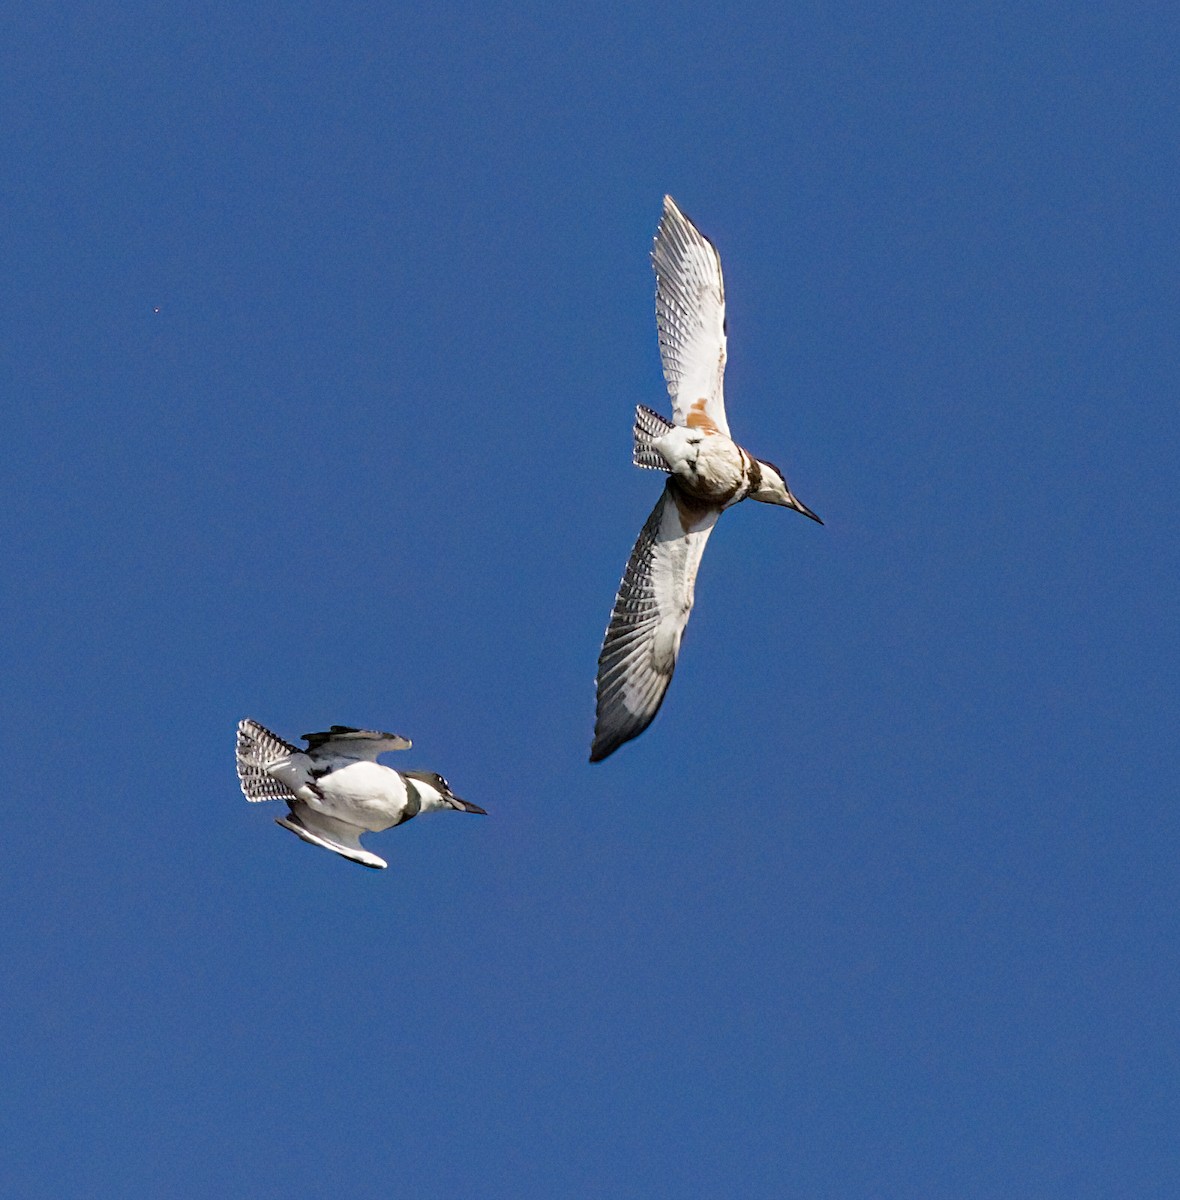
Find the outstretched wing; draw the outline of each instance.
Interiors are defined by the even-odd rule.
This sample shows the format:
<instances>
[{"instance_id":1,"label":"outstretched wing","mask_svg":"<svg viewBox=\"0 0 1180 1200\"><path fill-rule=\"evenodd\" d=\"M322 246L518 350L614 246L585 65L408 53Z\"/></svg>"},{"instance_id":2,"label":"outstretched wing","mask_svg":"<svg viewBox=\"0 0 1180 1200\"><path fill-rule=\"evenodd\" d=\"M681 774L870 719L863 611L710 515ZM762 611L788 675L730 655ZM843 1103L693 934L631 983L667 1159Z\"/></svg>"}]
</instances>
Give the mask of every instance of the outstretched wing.
<instances>
[{"instance_id":1,"label":"outstretched wing","mask_svg":"<svg viewBox=\"0 0 1180 1200\"><path fill-rule=\"evenodd\" d=\"M332 725L328 731L309 733L302 735L308 746L308 752L318 757L334 756L359 760L375 761L380 753L409 749L412 743L409 739L393 733L361 729L340 725Z\"/></svg>"},{"instance_id":2,"label":"outstretched wing","mask_svg":"<svg viewBox=\"0 0 1180 1200\"><path fill-rule=\"evenodd\" d=\"M725 303L721 263L717 251L680 210L670 196L665 196L663 214L654 240L652 258L656 279L656 310L661 360L677 424L730 434L724 410L723 377L726 360Z\"/></svg>"},{"instance_id":3,"label":"outstretched wing","mask_svg":"<svg viewBox=\"0 0 1180 1200\"><path fill-rule=\"evenodd\" d=\"M246 799L252 802L281 799L286 800L294 799L291 791L266 771L268 765L300 751L294 746L251 719L247 718L239 722L236 741L236 768L241 787Z\"/></svg>"},{"instance_id":4,"label":"outstretched wing","mask_svg":"<svg viewBox=\"0 0 1180 1200\"><path fill-rule=\"evenodd\" d=\"M670 480L635 544L618 592L599 658L595 734L589 760L600 762L625 742L639 736L655 718L673 674L683 633L693 604L695 579L704 548L721 509L699 506L683 495L674 481Z\"/></svg>"},{"instance_id":5,"label":"outstretched wing","mask_svg":"<svg viewBox=\"0 0 1180 1200\"><path fill-rule=\"evenodd\" d=\"M308 843L319 846L367 867L383 870L388 865L385 860L365 849L360 842L360 835L365 832L362 828L313 810L301 800L291 800L290 811L286 817L276 818L276 823L289 830Z\"/></svg>"}]
</instances>

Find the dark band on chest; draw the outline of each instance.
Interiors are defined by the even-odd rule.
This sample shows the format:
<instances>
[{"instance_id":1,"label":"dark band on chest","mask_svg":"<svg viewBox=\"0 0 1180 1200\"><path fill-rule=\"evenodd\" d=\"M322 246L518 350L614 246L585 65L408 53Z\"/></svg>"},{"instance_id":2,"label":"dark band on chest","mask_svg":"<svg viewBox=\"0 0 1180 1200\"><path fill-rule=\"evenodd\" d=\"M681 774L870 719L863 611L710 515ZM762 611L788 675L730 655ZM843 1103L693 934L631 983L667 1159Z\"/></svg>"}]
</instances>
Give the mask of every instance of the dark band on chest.
<instances>
[{"instance_id":1,"label":"dark band on chest","mask_svg":"<svg viewBox=\"0 0 1180 1200\"><path fill-rule=\"evenodd\" d=\"M406 788L407 796L405 806L397 824L401 824L418 815L421 810L421 794L411 781L403 776L403 782Z\"/></svg>"},{"instance_id":2,"label":"dark band on chest","mask_svg":"<svg viewBox=\"0 0 1180 1200\"><path fill-rule=\"evenodd\" d=\"M762 479L762 472L759 462L743 450L742 452L745 465L749 492L756 492L761 487Z\"/></svg>"}]
</instances>

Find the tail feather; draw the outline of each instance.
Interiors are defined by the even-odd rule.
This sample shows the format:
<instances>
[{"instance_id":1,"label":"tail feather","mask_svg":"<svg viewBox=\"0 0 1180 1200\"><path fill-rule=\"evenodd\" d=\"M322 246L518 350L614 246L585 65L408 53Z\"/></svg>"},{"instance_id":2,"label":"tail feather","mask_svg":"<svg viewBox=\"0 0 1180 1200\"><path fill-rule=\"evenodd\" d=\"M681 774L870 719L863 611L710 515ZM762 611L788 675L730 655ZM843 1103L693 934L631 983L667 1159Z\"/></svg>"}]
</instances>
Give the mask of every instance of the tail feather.
<instances>
[{"instance_id":1,"label":"tail feather","mask_svg":"<svg viewBox=\"0 0 1180 1200\"><path fill-rule=\"evenodd\" d=\"M240 721L237 728L236 753L237 773L243 793L248 801L255 802L280 799L291 800L295 798L288 788L268 774L265 767L296 752L298 748L282 739L253 720L247 718Z\"/></svg>"},{"instance_id":2,"label":"tail feather","mask_svg":"<svg viewBox=\"0 0 1180 1200\"><path fill-rule=\"evenodd\" d=\"M633 462L638 467L668 472L669 468L664 458L651 444L674 427L673 423L654 411L643 406L638 406L635 415Z\"/></svg>"}]
</instances>

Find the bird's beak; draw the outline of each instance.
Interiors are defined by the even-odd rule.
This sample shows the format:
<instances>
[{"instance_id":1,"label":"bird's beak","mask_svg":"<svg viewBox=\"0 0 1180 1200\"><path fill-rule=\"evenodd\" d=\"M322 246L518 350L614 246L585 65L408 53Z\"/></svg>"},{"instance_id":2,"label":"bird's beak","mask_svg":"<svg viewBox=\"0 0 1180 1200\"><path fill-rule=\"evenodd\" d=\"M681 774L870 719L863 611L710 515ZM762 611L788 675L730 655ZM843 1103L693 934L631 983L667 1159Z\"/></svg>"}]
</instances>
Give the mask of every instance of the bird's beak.
<instances>
[{"instance_id":1,"label":"bird's beak","mask_svg":"<svg viewBox=\"0 0 1180 1200\"><path fill-rule=\"evenodd\" d=\"M456 810L476 814L487 815L486 810L472 803L453 796L448 797L449 802Z\"/></svg>"},{"instance_id":2,"label":"bird's beak","mask_svg":"<svg viewBox=\"0 0 1180 1200\"><path fill-rule=\"evenodd\" d=\"M822 525L823 521L811 510L788 491L785 505L804 515Z\"/></svg>"}]
</instances>

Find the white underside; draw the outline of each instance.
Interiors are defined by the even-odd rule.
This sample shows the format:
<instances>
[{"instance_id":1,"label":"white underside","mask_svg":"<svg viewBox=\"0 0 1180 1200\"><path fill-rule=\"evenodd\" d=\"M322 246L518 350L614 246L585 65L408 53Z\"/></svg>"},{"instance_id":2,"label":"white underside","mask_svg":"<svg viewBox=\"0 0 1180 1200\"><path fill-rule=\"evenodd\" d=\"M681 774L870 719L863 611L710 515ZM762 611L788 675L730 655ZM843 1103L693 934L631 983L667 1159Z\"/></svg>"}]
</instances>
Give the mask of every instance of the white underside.
<instances>
[{"instance_id":1,"label":"white underside","mask_svg":"<svg viewBox=\"0 0 1180 1200\"><path fill-rule=\"evenodd\" d=\"M281 782L313 812L356 828L361 831L378 832L399 823L406 809L409 794L399 772L375 762L361 761L311 759L307 754L297 753L268 766L268 773ZM313 778L311 770L313 765L321 771L325 766L334 768Z\"/></svg>"}]
</instances>

